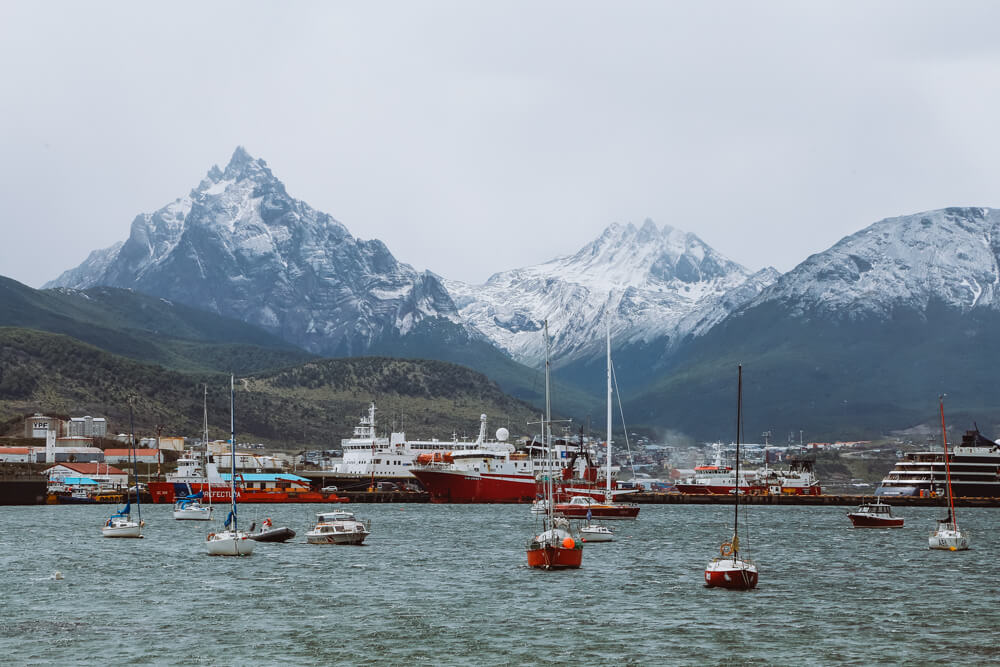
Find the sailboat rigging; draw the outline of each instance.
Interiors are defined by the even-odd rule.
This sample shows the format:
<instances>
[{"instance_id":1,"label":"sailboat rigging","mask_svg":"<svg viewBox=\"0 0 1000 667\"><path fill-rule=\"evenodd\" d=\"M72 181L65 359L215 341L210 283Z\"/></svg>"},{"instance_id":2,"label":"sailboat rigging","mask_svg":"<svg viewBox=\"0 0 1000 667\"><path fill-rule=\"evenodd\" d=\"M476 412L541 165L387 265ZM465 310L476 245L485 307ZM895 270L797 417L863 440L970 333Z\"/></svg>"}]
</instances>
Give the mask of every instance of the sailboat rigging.
<instances>
[{"instance_id":1,"label":"sailboat rigging","mask_svg":"<svg viewBox=\"0 0 1000 667\"><path fill-rule=\"evenodd\" d=\"M929 535L929 549L956 551L969 549L970 535L960 529L954 507L946 429L943 408L943 402L944 394L939 397L940 416L942 429L943 455L945 466L948 503L948 514L946 518L937 520L937 529Z\"/></svg>"},{"instance_id":2,"label":"sailboat rigging","mask_svg":"<svg viewBox=\"0 0 1000 667\"><path fill-rule=\"evenodd\" d=\"M210 533L206 539L208 555L241 556L251 556L256 542L250 539L248 534L244 531L239 531L238 526L235 460L236 460L234 378L231 374L231 464L230 487L231 509L224 525L224 530L217 533Z\"/></svg>"},{"instance_id":3,"label":"sailboat rigging","mask_svg":"<svg viewBox=\"0 0 1000 667\"><path fill-rule=\"evenodd\" d=\"M573 536L569 520L555 512L553 482L554 466L551 424L549 340L546 320L544 324L545 348L545 382L546 412L542 422L543 438L547 450L548 468L544 478L546 509L542 522L542 531L528 540L527 545L528 567L549 570L556 569L579 568L582 561L582 540Z\"/></svg>"},{"instance_id":4,"label":"sailboat rigging","mask_svg":"<svg viewBox=\"0 0 1000 667\"><path fill-rule=\"evenodd\" d=\"M141 517L141 496L139 486L137 470L137 459L135 448L133 409L132 398L129 397L129 406L130 435L129 440L129 461L131 465L136 497L137 520L133 520L130 513L131 505L130 491L127 490L125 507L111 516L102 527L102 536L107 537L142 538L141 529L145 525Z\"/></svg>"},{"instance_id":5,"label":"sailboat rigging","mask_svg":"<svg viewBox=\"0 0 1000 667\"><path fill-rule=\"evenodd\" d=\"M195 520L206 521L211 520L214 509L212 503L211 481L208 485L209 504L206 506L201 504L205 492L192 493L188 483L188 495L177 499L174 506L173 517L177 520ZM207 385L204 385L203 420L203 442L205 446L205 469L208 470L208 430L207 407Z\"/></svg>"},{"instance_id":6,"label":"sailboat rigging","mask_svg":"<svg viewBox=\"0 0 1000 667\"><path fill-rule=\"evenodd\" d=\"M738 484L734 490L734 518L733 537L728 541L723 543L720 548L720 555L712 559L707 565L704 574L706 587L718 587L737 590L749 590L755 588L758 582L758 570L753 561L740 553L739 528L739 503L740 489ZM738 365L738 385L736 451L736 479L739 480L740 449L742 430L742 365Z\"/></svg>"}]
</instances>

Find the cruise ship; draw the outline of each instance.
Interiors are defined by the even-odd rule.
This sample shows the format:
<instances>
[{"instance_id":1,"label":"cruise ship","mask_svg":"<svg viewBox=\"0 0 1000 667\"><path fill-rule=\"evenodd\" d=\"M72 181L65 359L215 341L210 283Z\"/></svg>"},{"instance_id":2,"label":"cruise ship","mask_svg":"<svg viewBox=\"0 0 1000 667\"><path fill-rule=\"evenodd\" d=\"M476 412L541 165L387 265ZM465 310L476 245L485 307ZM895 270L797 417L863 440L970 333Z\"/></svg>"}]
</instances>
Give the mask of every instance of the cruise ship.
<instances>
[{"instance_id":1,"label":"cruise ship","mask_svg":"<svg viewBox=\"0 0 1000 667\"><path fill-rule=\"evenodd\" d=\"M960 445L948 452L951 471L951 485L955 497L1000 497L1000 444L983 436L976 428L965 433ZM884 478L876 491L877 496L902 496L945 495L947 483L943 452L908 452Z\"/></svg>"}]
</instances>

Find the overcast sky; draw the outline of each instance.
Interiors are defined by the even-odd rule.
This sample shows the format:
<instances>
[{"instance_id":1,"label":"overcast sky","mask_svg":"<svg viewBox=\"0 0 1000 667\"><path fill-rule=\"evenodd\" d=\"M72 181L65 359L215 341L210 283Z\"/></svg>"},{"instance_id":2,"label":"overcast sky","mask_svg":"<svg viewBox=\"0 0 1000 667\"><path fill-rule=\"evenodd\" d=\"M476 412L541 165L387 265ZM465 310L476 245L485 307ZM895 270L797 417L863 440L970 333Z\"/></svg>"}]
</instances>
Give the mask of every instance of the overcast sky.
<instances>
[{"instance_id":1,"label":"overcast sky","mask_svg":"<svg viewBox=\"0 0 1000 667\"><path fill-rule=\"evenodd\" d=\"M482 283L493 272L542 262L577 250L613 222L655 221L695 233L715 249L754 270L771 265L783 271L880 218L954 205L1000 206L1000 51L998 3L842 2L415 2L63 3L5 0L0 5L0 273L36 287L82 261L90 251L126 239L132 219L187 193L213 164L224 166L237 144L265 159L292 195L341 220L356 237L382 239L398 259L450 278Z\"/></svg>"}]
</instances>

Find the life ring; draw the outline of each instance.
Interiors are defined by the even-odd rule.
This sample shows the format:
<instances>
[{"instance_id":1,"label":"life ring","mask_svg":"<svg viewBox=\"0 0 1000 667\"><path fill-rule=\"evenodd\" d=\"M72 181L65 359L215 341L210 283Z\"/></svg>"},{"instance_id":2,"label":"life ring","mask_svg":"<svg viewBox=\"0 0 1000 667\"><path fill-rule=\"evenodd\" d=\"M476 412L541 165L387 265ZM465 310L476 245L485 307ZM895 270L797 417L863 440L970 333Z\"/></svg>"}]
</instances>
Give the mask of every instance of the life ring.
<instances>
[{"instance_id":1,"label":"life ring","mask_svg":"<svg viewBox=\"0 0 1000 667\"><path fill-rule=\"evenodd\" d=\"M207 540L205 541L210 541L215 537L215 533L211 533L207 536Z\"/></svg>"},{"instance_id":2,"label":"life ring","mask_svg":"<svg viewBox=\"0 0 1000 667\"><path fill-rule=\"evenodd\" d=\"M732 544L729 542L724 542L720 547L720 554L723 556L728 556L733 553Z\"/></svg>"}]
</instances>

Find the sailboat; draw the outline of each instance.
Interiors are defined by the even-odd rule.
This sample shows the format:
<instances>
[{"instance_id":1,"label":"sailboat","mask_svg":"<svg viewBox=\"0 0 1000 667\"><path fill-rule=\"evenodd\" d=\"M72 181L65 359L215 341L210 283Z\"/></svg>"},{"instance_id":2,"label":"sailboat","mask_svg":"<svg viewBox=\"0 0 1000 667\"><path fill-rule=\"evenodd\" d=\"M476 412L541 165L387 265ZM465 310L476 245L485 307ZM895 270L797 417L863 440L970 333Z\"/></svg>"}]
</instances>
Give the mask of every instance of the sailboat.
<instances>
[{"instance_id":1,"label":"sailboat","mask_svg":"<svg viewBox=\"0 0 1000 667\"><path fill-rule=\"evenodd\" d=\"M209 502L207 506L201 504L204 492L190 493L190 485L188 486L189 492L187 496L177 499L174 506L173 518L177 520L190 520L207 521L212 519L213 509L211 502L211 484L209 481ZM208 454L207 386L205 384L204 389L203 420L203 439L206 449L206 462Z\"/></svg>"},{"instance_id":2,"label":"sailboat","mask_svg":"<svg viewBox=\"0 0 1000 667\"><path fill-rule=\"evenodd\" d=\"M554 504L553 475L554 466L551 428L549 339L546 319L544 329L546 350L545 363L545 382L546 412L542 425L549 463L548 470L545 476L545 489L546 511L542 520L542 530L527 541L527 558L529 567L549 570L554 569L579 568L582 561L583 540L573 537L569 520L555 512Z\"/></svg>"},{"instance_id":3,"label":"sailboat","mask_svg":"<svg viewBox=\"0 0 1000 667\"><path fill-rule=\"evenodd\" d=\"M968 549L970 540L968 532L960 530L954 508L946 430L943 409L943 401L944 395L940 395L939 402L942 429L943 447L947 486L948 506L949 511L946 518L937 520L937 529L929 535L929 549L956 551Z\"/></svg>"},{"instance_id":4,"label":"sailboat","mask_svg":"<svg viewBox=\"0 0 1000 667\"><path fill-rule=\"evenodd\" d=\"M704 574L706 587L718 587L737 590L753 590L758 584L758 568L748 557L741 555L738 533L739 521L739 502L740 490L738 486L734 490L734 525L732 538L721 545L719 556L712 559L707 565ZM737 433L736 442L736 465L735 478L739 480L740 448L742 429L742 365L738 365Z\"/></svg>"},{"instance_id":5,"label":"sailboat","mask_svg":"<svg viewBox=\"0 0 1000 667\"><path fill-rule=\"evenodd\" d=\"M129 402L130 418L130 438L129 455L136 492L137 517L134 521L131 516L131 502L126 493L126 503L125 507L111 516L102 527L102 536L107 537L134 538L142 538L141 529L145 525L141 518L141 495L138 482L137 467L137 459L135 455L134 426L132 402L130 398Z\"/></svg>"},{"instance_id":6,"label":"sailboat","mask_svg":"<svg viewBox=\"0 0 1000 667\"><path fill-rule=\"evenodd\" d=\"M590 523L593 517L608 519L636 519L640 509L638 504L614 502L615 493L612 489L612 474L611 470L612 456L612 378L610 321L607 323L607 438L606 465L606 485L603 503L588 495L577 495L567 503L556 504L556 510L567 517L576 519L585 517L588 523L580 530L586 541L612 541L613 535L610 529ZM627 493L633 493L630 489Z\"/></svg>"},{"instance_id":7,"label":"sailboat","mask_svg":"<svg viewBox=\"0 0 1000 667\"><path fill-rule=\"evenodd\" d=\"M236 474L235 468L236 452L234 409L234 378L231 374L231 464L230 487L231 510L224 524L225 530L215 533L210 533L206 539L207 553L211 555L232 556L247 556L252 555L256 542L250 539L247 532L238 530L237 507L237 495L235 486Z\"/></svg>"}]
</instances>

